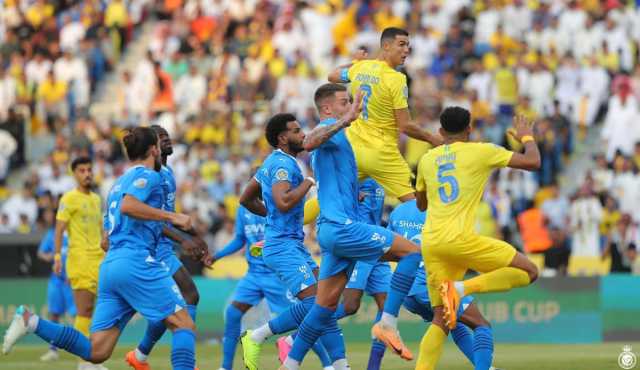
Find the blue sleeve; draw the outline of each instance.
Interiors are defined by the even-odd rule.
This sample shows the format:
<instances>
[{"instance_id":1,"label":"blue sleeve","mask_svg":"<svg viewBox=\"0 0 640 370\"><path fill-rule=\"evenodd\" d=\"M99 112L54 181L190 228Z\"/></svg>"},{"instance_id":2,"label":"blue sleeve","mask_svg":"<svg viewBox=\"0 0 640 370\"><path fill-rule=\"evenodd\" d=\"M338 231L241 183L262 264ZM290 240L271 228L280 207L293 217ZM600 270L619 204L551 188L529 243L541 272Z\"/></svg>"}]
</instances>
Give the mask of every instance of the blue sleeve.
<instances>
[{"instance_id":1,"label":"blue sleeve","mask_svg":"<svg viewBox=\"0 0 640 370\"><path fill-rule=\"evenodd\" d=\"M340 78L341 82L346 83L350 82L349 75L349 68L342 68L340 72Z\"/></svg>"},{"instance_id":2,"label":"blue sleeve","mask_svg":"<svg viewBox=\"0 0 640 370\"><path fill-rule=\"evenodd\" d=\"M146 202L150 195L155 191L157 191L157 187L161 185L161 176L156 172L149 171L145 171L133 179L128 185L123 193L125 195L130 195L134 197L138 200L142 202Z\"/></svg>"},{"instance_id":3,"label":"blue sleeve","mask_svg":"<svg viewBox=\"0 0 640 370\"><path fill-rule=\"evenodd\" d=\"M38 251L42 253L54 253L55 249L54 240L55 233L53 229L49 229L41 241L39 246Z\"/></svg>"},{"instance_id":4,"label":"blue sleeve","mask_svg":"<svg viewBox=\"0 0 640 370\"><path fill-rule=\"evenodd\" d=\"M291 183L292 181L295 170L292 166L290 161L279 160L278 162L273 165L270 169L269 174L271 181L272 186L277 183L285 181Z\"/></svg>"},{"instance_id":5,"label":"blue sleeve","mask_svg":"<svg viewBox=\"0 0 640 370\"><path fill-rule=\"evenodd\" d=\"M245 245L247 241L245 237L244 230L244 225L242 208L238 208L238 210L236 214L235 233L234 239L230 242L223 248L219 251L215 253L214 258L216 259L220 259L232 254L240 250Z\"/></svg>"}]
</instances>

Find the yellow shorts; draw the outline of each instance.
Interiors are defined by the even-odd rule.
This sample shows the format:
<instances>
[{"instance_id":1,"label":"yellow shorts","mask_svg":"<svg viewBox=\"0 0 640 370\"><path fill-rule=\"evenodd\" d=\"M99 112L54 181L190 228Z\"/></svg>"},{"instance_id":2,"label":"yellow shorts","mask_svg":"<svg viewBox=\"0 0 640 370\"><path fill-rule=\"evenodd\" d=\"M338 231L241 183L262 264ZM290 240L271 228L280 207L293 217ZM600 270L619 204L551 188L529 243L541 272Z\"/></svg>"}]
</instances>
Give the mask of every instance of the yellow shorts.
<instances>
[{"instance_id":1,"label":"yellow shorts","mask_svg":"<svg viewBox=\"0 0 640 370\"><path fill-rule=\"evenodd\" d=\"M347 130L347 136L353 149L358 169L359 180L371 177L383 187L387 195L394 198L398 198L416 192L411 185L412 174L411 169L395 144L391 142L385 143L380 142L376 143L369 143L359 136L354 134L349 130Z\"/></svg>"},{"instance_id":2,"label":"yellow shorts","mask_svg":"<svg viewBox=\"0 0 640 370\"><path fill-rule=\"evenodd\" d=\"M99 272L99 268L102 261L102 257L99 258L86 256L79 253L69 253L66 262L66 272L72 290L85 290L89 291L95 295L97 291Z\"/></svg>"},{"instance_id":3,"label":"yellow shorts","mask_svg":"<svg viewBox=\"0 0 640 370\"><path fill-rule=\"evenodd\" d=\"M502 240L476 235L472 235L461 240L453 242L438 244L431 244L423 243L422 252L426 270L428 274L428 280L427 284L432 307L443 305L438 289L443 280L452 280L457 281L462 279L468 269L483 273L509 266L517 252L515 248Z\"/></svg>"}]
</instances>

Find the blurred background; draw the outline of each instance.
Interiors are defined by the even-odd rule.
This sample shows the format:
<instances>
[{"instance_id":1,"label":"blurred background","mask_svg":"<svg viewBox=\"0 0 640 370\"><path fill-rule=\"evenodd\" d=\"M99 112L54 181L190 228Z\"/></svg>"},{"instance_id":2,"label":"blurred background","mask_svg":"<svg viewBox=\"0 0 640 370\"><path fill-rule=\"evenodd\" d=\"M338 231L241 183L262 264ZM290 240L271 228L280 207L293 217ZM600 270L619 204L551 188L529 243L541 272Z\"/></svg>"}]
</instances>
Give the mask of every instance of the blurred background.
<instances>
[{"instance_id":1,"label":"blurred background","mask_svg":"<svg viewBox=\"0 0 640 370\"><path fill-rule=\"evenodd\" d=\"M156 123L166 128L174 141L174 153L169 159L178 183L177 209L194 216L213 253L233 238L237 199L252 171L271 150L264 138L264 123L273 112L292 111L307 131L317 123L312 94L335 66L350 62L352 54L362 47L375 57L381 30L389 26L404 27L411 33L412 53L404 68L410 83L410 106L415 122L436 131L439 112L448 105L468 107L474 120L473 139L519 149L506 138L514 113L537 120L536 137L542 156L542 169L536 173L505 169L493 174L477 218L478 233L505 239L534 258L546 280L516 294L480 300L488 319L505 319L496 339L519 341L522 325L553 322L557 328L532 340L555 341L556 329L565 341L640 340L640 325L635 317L640 310L640 266L637 254L640 217L640 1L592 0L573 1L555 0L340 1L242 0L4 0L0 5L0 274L0 285L17 292L45 281L25 278L46 277L51 267L35 257L42 234L52 227L50 213L56 209L59 196L75 186L69 167L70 160L82 154L93 157L96 190L103 198L126 166L120 140L122 128ZM206 275L199 283L219 292L211 306L211 326L217 327L226 297L246 268L241 254L219 262L212 271L187 258L182 258L193 275ZM427 144L402 137L402 151L412 168L429 148ZM18 297L11 293L0 300L6 319ZM318 254L312 225L307 228L307 245ZM300 156L300 165L308 171L308 156ZM389 198L387 213L395 204Z\"/></svg>"}]
</instances>

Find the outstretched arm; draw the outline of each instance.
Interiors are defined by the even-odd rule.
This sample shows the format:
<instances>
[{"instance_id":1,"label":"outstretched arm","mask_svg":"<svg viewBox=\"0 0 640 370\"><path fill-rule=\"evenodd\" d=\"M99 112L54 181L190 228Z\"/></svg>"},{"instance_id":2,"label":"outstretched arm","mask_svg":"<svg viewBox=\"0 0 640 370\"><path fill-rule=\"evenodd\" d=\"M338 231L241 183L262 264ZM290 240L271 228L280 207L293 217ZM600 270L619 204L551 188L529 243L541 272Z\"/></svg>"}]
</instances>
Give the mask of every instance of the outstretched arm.
<instances>
[{"instance_id":1,"label":"outstretched arm","mask_svg":"<svg viewBox=\"0 0 640 370\"><path fill-rule=\"evenodd\" d=\"M534 139L533 132L534 120L528 120L522 116L517 116L514 120L515 133L508 131L509 134L516 140L524 145L524 153L514 153L509 162L508 167L532 171L539 170L541 163L541 159L538 147Z\"/></svg>"},{"instance_id":2,"label":"outstretched arm","mask_svg":"<svg viewBox=\"0 0 640 370\"><path fill-rule=\"evenodd\" d=\"M414 122L411 119L410 113L408 108L404 108L400 109L395 109L394 112L395 118L400 132L405 134L410 137L419 140L427 142L434 146L438 146L442 144L443 140L439 135L435 135L422 128Z\"/></svg>"}]
</instances>

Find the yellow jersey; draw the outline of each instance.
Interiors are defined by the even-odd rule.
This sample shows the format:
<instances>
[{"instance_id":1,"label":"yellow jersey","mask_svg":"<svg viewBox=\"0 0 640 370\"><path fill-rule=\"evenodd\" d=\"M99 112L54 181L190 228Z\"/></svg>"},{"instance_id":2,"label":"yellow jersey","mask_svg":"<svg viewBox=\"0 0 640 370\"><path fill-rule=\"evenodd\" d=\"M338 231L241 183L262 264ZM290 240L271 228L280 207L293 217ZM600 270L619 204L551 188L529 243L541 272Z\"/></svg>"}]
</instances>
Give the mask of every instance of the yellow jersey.
<instances>
[{"instance_id":1,"label":"yellow jersey","mask_svg":"<svg viewBox=\"0 0 640 370\"><path fill-rule=\"evenodd\" d=\"M449 242L475 234L476 211L484 193L485 186L493 169L507 166L514 153L499 146L488 143L457 142L447 145L442 145L431 150L422 157L418 166L416 189L419 193L426 190L429 216L423 226L423 241L425 245Z\"/></svg>"},{"instance_id":2,"label":"yellow jersey","mask_svg":"<svg viewBox=\"0 0 640 370\"><path fill-rule=\"evenodd\" d=\"M353 122L350 128L350 134L355 134L370 143L380 142L397 144L398 138L398 129L395 117L394 110L408 108L408 90L406 76L390 67L385 61L377 60L363 60L355 63L348 69L343 70L342 80L351 81L351 91L353 95L360 89L364 92L362 111L357 120Z\"/></svg>"},{"instance_id":3,"label":"yellow jersey","mask_svg":"<svg viewBox=\"0 0 640 370\"><path fill-rule=\"evenodd\" d=\"M101 201L99 196L95 193L84 194L76 189L72 189L61 197L56 219L67 223L67 228L69 239L69 254L81 254L87 257L101 258L105 253L100 247L101 239L101 225L102 221L101 212Z\"/></svg>"}]
</instances>

